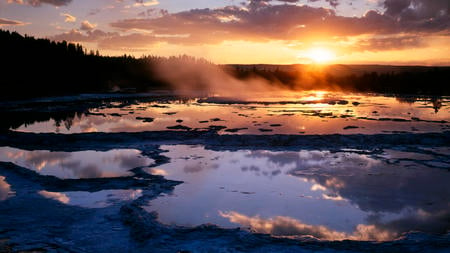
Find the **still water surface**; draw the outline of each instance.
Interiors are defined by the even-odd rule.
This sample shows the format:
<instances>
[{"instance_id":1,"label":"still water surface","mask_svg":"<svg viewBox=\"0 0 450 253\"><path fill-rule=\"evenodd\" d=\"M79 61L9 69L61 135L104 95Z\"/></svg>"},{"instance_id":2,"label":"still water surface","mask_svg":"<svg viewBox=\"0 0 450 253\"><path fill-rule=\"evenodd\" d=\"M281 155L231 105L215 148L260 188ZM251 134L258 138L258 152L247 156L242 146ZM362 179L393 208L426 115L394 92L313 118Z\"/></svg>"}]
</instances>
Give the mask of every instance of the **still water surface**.
<instances>
[{"instance_id":1,"label":"still water surface","mask_svg":"<svg viewBox=\"0 0 450 253\"><path fill-rule=\"evenodd\" d=\"M149 170L150 173L163 175L169 179L181 180L186 182L176 187L174 192L158 198L150 202L146 209L157 212L162 223L189 226L210 223L229 228L238 227L248 228L253 231L281 236L294 236L311 235L318 238L330 240L350 239L363 240L391 240L408 231L421 231L433 233L445 233L450 227L450 187L448 183L450 179L448 156L424 154L419 150L412 151L386 150L380 153L367 153L363 151L342 151L336 152L313 150L272 152L263 150L216 151L208 150L201 146L179 146L162 146L170 152L165 154L172 159L171 163ZM449 149L439 151L448 153Z\"/></svg>"},{"instance_id":2,"label":"still water surface","mask_svg":"<svg viewBox=\"0 0 450 253\"><path fill-rule=\"evenodd\" d=\"M162 145L170 162L152 168L154 160L142 155L139 149L117 149L106 151L53 152L46 150L31 151L8 147L0 147L0 161L11 162L44 175L51 175L63 179L78 179L132 176L131 168L146 167L146 172L163 176L168 179L184 181L171 193L162 195L143 206L149 212L157 212L160 223L189 227L210 223L226 228L238 227L276 236L310 236L327 240L394 240L406 232L417 231L442 235L450 229L450 149L446 147L392 147L381 150L332 150L292 150L278 151L251 149L215 150L198 145ZM45 108L51 117L44 112L36 120L30 116L34 109L17 109L12 126L5 128L16 131L40 133L131 132L168 130L175 131L216 131L220 134L352 134L441 132L450 130L450 99L446 97L395 97L366 94L346 94L334 92L302 92L268 97L264 95L243 99L222 98L218 97L178 99L172 97L150 101L129 101L101 103L64 114L65 108ZM43 197L56 200L64 204L92 208L102 208L113 204L138 199L143 193L138 188L89 192L52 192L41 190L37 193ZM0 202L14 197L14 187L0 174Z\"/></svg>"},{"instance_id":3,"label":"still water surface","mask_svg":"<svg viewBox=\"0 0 450 253\"><path fill-rule=\"evenodd\" d=\"M51 175L62 179L97 178L129 176L133 174L128 170L142 166L148 166L152 164L153 160L149 158L141 156L140 151L132 149L116 149L104 152L96 151L62 152L53 152L45 150L38 150L30 151L7 147L0 147L0 161L7 162L12 162L18 165L35 171L42 175Z\"/></svg>"},{"instance_id":4,"label":"still water surface","mask_svg":"<svg viewBox=\"0 0 450 253\"><path fill-rule=\"evenodd\" d=\"M198 130L219 130L219 134L332 134L337 133L346 134L365 133L363 134L402 132L439 132L450 129L450 101L448 97L393 97L369 94L347 94L336 92L324 92L303 92L280 94L264 94L244 99L223 98L219 97L177 99L172 97L149 102L136 101L104 103L89 109L87 112L72 114L66 118L57 113L57 118L34 121L27 120L23 123L11 128L11 130L27 132L54 132L67 134L89 132L129 132L171 130L175 131Z\"/></svg>"}]
</instances>

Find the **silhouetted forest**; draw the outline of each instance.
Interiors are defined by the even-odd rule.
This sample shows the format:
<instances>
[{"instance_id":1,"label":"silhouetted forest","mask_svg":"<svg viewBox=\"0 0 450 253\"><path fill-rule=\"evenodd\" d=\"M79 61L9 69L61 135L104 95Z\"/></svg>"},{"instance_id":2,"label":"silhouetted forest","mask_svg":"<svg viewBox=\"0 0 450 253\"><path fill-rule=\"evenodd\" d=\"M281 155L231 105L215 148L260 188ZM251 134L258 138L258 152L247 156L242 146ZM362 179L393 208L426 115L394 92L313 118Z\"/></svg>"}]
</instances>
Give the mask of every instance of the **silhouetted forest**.
<instances>
[{"instance_id":1,"label":"silhouetted forest","mask_svg":"<svg viewBox=\"0 0 450 253\"><path fill-rule=\"evenodd\" d=\"M155 76L154 65L163 62L178 61L201 62L205 64L210 64L203 60L187 56L171 57L145 56L138 58L127 55L114 57L108 56L101 56L98 51L88 51L78 44L51 41L47 39L38 39L28 36L23 36L18 33L0 30L0 47L2 63L0 82L2 91L0 96L4 98L15 98L88 93L109 92L117 90L129 92L143 92L153 89L167 88L168 84Z\"/></svg>"},{"instance_id":2,"label":"silhouetted forest","mask_svg":"<svg viewBox=\"0 0 450 253\"><path fill-rule=\"evenodd\" d=\"M430 67L414 66L392 67L392 71L385 71L392 66L382 66L383 71L377 72L375 70L379 71L380 67L376 65L371 66L359 65L333 65L325 67L311 67L299 65L295 65L278 67L275 65L251 66L245 65L233 65L233 73L237 78L242 79L254 77L261 77L274 83L278 82L294 90L303 89L311 90L315 89L336 90L362 92L370 92L400 94L445 95L450 95L450 85L448 85L450 78L450 67Z\"/></svg>"},{"instance_id":3,"label":"silhouetted forest","mask_svg":"<svg viewBox=\"0 0 450 253\"><path fill-rule=\"evenodd\" d=\"M1 88L1 97L10 99L28 97L121 91L126 92L143 92L156 89L170 89L169 85L157 75L155 66L162 63L169 64L174 61L191 63L212 64L205 60L187 56L171 57L145 56L138 58L126 55L116 57L106 56L101 56L98 51L88 51L78 44L51 41L47 39L38 39L28 36L23 36L15 32L0 30L0 48L2 63L0 82ZM343 71L343 65L330 66L325 70L312 69L301 65L292 65L288 68L273 65L269 68L256 65L227 65L223 66L231 75L243 80L248 78L259 77L284 86L291 89L329 89L355 91L368 91L385 93L450 95L450 86L446 84L450 78L450 67L404 67L390 71L378 71L379 67L370 67L362 65L345 68L350 70Z\"/></svg>"}]
</instances>

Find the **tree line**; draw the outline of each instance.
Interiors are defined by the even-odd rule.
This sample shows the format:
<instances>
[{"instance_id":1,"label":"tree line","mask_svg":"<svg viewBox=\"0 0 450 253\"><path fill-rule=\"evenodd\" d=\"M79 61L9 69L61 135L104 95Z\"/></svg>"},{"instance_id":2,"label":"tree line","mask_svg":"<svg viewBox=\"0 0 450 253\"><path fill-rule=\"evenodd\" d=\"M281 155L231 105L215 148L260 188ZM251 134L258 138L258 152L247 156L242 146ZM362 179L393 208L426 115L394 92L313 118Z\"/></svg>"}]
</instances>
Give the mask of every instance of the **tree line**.
<instances>
[{"instance_id":1,"label":"tree line","mask_svg":"<svg viewBox=\"0 0 450 253\"><path fill-rule=\"evenodd\" d=\"M176 61L197 62L204 64L211 64L205 60L184 55L175 57L144 56L137 58L129 55L115 56L101 56L98 51L88 51L79 44L69 43L65 41L59 42L28 36L23 36L16 32L0 30L0 49L2 65L0 79L1 91L0 96L4 98L16 98L73 94L82 93L88 93L109 92L119 89L131 92L144 92L150 89L160 89L168 87L167 83L155 75L155 65L163 63L169 64Z\"/></svg>"},{"instance_id":2,"label":"tree line","mask_svg":"<svg viewBox=\"0 0 450 253\"><path fill-rule=\"evenodd\" d=\"M450 67L403 67L403 71L390 71L382 73L371 71L371 67L359 66L360 69L368 69L360 74L361 71L353 71L356 73L340 74L333 73L333 66L328 67L327 70L321 70L305 68L301 68L290 70L268 69L253 67L251 68L239 66L233 66L232 74L240 79L245 79L259 77L285 86L293 90L312 90L316 89L359 92L369 92L399 94L426 95L450 95L450 85L448 85L450 78Z\"/></svg>"},{"instance_id":3,"label":"tree line","mask_svg":"<svg viewBox=\"0 0 450 253\"><path fill-rule=\"evenodd\" d=\"M170 87L166 81L158 77L156 65L163 63L169 65L176 62L175 66L180 66L180 62L200 64L213 64L205 60L184 55L175 57L144 56L137 58L129 55L115 56L103 56L97 51L88 51L79 44L69 43L65 41L59 42L28 36L23 36L16 32L0 30L0 49L2 64L0 75L1 98L16 98L73 94L107 92L118 90L130 92L143 92L155 89L169 89ZM290 89L333 89L351 91L363 91L389 93L450 95L450 86L446 84L450 78L450 67L432 67L419 71L411 69L401 72L392 72L384 73L370 72L342 75L337 75L330 72L310 71L303 69L263 69L255 67L243 67L236 65L222 66L232 76L243 80L256 77L264 79Z\"/></svg>"}]
</instances>

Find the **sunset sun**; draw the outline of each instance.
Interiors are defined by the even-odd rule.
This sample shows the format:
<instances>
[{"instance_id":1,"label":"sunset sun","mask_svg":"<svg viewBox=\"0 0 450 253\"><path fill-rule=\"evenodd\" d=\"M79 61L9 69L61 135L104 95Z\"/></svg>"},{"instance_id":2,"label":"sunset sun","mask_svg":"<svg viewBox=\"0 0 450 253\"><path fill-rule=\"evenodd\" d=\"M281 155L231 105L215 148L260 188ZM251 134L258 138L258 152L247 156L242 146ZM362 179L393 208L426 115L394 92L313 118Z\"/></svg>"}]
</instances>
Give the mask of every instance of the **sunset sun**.
<instances>
[{"instance_id":1,"label":"sunset sun","mask_svg":"<svg viewBox=\"0 0 450 253\"><path fill-rule=\"evenodd\" d=\"M336 58L335 57L334 53L330 50L323 48L315 48L308 50L305 55L308 58L315 63L319 64L323 64L328 63L334 60Z\"/></svg>"}]
</instances>

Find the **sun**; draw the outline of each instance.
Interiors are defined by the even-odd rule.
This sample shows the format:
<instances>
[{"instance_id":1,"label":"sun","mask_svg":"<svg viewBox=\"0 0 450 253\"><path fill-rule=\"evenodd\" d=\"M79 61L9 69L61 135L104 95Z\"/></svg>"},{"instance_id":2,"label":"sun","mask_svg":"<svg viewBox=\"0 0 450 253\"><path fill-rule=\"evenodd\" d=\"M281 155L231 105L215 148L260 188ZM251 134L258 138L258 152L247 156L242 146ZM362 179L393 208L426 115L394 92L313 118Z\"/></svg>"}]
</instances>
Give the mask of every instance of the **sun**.
<instances>
[{"instance_id":1,"label":"sun","mask_svg":"<svg viewBox=\"0 0 450 253\"><path fill-rule=\"evenodd\" d=\"M323 48L311 48L313 49L310 49L306 52L305 56L315 63L320 64L324 64L329 62L335 59L335 57L334 53L330 50Z\"/></svg>"}]
</instances>

